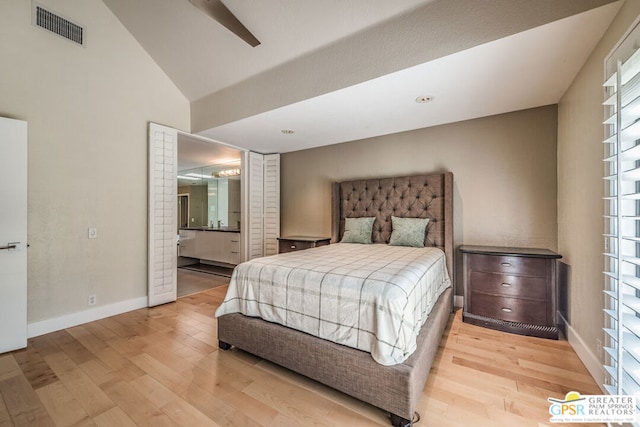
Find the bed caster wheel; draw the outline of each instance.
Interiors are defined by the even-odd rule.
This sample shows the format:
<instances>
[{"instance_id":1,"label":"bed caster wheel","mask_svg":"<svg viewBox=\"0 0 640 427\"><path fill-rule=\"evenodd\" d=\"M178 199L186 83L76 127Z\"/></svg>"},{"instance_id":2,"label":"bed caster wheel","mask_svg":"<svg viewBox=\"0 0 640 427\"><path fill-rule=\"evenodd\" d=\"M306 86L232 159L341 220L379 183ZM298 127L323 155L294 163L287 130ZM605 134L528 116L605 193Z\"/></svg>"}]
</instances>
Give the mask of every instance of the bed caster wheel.
<instances>
[{"instance_id":1,"label":"bed caster wheel","mask_svg":"<svg viewBox=\"0 0 640 427\"><path fill-rule=\"evenodd\" d=\"M229 344L225 342L221 341L219 341L218 345L220 349L225 350L225 351L230 349L232 346Z\"/></svg>"},{"instance_id":2,"label":"bed caster wheel","mask_svg":"<svg viewBox=\"0 0 640 427\"><path fill-rule=\"evenodd\" d=\"M420 420L420 416L418 412L415 412L413 418L414 419L409 420L401 417L394 414L390 414L390 418L391 424L394 427L410 427L414 424L418 422Z\"/></svg>"}]
</instances>

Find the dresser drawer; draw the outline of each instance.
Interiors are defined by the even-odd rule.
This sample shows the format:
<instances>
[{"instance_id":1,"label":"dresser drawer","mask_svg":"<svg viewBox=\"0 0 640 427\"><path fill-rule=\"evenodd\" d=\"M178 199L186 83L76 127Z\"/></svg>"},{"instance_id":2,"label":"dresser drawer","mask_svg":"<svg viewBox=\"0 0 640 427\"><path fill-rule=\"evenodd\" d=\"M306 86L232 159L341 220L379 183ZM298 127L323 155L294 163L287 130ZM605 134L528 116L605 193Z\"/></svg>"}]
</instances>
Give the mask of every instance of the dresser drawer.
<instances>
[{"instance_id":1,"label":"dresser drawer","mask_svg":"<svg viewBox=\"0 0 640 427\"><path fill-rule=\"evenodd\" d=\"M544 300L547 298L547 283L546 279L542 277L526 276L510 275L499 273L492 273L481 271L471 271L469 279L474 292L486 293L501 296L530 298Z\"/></svg>"},{"instance_id":2,"label":"dresser drawer","mask_svg":"<svg viewBox=\"0 0 640 427\"><path fill-rule=\"evenodd\" d=\"M472 307L469 307L473 313L481 316L515 322L542 325L547 325L547 306L545 301L496 296L480 293L472 292Z\"/></svg>"},{"instance_id":3,"label":"dresser drawer","mask_svg":"<svg viewBox=\"0 0 640 427\"><path fill-rule=\"evenodd\" d=\"M464 301L463 321L485 327L518 334L557 339L559 331L557 325L557 260L562 256L546 249L501 247L464 245L459 248L462 255L464 273L463 277Z\"/></svg>"},{"instance_id":4,"label":"dresser drawer","mask_svg":"<svg viewBox=\"0 0 640 427\"><path fill-rule=\"evenodd\" d=\"M470 264L469 266L471 270L479 270L489 272L537 276L542 277L546 277L547 267L548 263L545 259L515 256L502 256L492 255L474 254L470 259Z\"/></svg>"}]
</instances>

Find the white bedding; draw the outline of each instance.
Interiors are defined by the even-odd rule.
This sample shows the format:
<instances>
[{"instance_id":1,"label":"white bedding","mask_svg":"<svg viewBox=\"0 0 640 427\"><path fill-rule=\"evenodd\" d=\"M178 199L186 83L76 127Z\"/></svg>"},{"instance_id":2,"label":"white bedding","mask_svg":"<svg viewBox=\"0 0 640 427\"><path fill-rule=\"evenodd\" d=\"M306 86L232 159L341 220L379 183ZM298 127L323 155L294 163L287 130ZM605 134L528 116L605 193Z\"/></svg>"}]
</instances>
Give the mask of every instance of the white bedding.
<instances>
[{"instance_id":1,"label":"white bedding","mask_svg":"<svg viewBox=\"0 0 640 427\"><path fill-rule=\"evenodd\" d=\"M447 272L444 253L436 248L414 248L373 244L339 243L321 247L255 259L238 265L233 273L225 300L216 312L216 317L231 313L237 313L260 318L302 331L327 340L369 352L375 361L383 365L393 365L405 361L416 348L417 334L442 292L450 286L450 280Z\"/></svg>"}]
</instances>

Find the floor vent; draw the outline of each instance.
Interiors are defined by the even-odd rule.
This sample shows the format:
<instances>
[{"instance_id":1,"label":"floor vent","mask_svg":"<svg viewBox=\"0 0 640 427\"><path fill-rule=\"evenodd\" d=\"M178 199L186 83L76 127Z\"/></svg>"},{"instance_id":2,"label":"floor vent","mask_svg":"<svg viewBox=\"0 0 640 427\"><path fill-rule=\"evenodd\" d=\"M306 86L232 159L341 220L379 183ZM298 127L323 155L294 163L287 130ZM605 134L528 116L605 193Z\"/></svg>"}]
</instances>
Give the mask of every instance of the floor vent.
<instances>
[{"instance_id":1,"label":"floor vent","mask_svg":"<svg viewBox=\"0 0 640 427\"><path fill-rule=\"evenodd\" d=\"M81 45L85 45L85 32L83 27L76 24L46 9L40 5L33 3L33 21L34 25L43 28L77 44Z\"/></svg>"}]
</instances>

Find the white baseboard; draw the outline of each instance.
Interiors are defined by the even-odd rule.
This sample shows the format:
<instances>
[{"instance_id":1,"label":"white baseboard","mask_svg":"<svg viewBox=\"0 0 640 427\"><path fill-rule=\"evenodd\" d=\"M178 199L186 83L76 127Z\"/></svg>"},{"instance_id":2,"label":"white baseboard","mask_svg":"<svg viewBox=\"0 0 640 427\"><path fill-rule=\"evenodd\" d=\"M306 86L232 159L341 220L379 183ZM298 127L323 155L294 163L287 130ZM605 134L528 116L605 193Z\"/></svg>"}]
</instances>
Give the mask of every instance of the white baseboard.
<instances>
[{"instance_id":1,"label":"white baseboard","mask_svg":"<svg viewBox=\"0 0 640 427\"><path fill-rule=\"evenodd\" d=\"M454 307L459 307L459 308L463 307L464 301L463 296L459 295L455 295L454 298Z\"/></svg>"},{"instance_id":2,"label":"white baseboard","mask_svg":"<svg viewBox=\"0 0 640 427\"><path fill-rule=\"evenodd\" d=\"M148 297L145 296L107 305L101 306L86 310L57 317L27 324L27 332L28 338L35 337L86 323L148 306Z\"/></svg>"},{"instance_id":3,"label":"white baseboard","mask_svg":"<svg viewBox=\"0 0 640 427\"><path fill-rule=\"evenodd\" d=\"M569 343L583 363L603 393L606 394L606 390L602 387L605 382L606 372L600 360L588 347L582 339L571 326L567 320L559 313L558 314L562 318L562 322L566 325L567 335L567 339Z\"/></svg>"}]
</instances>

